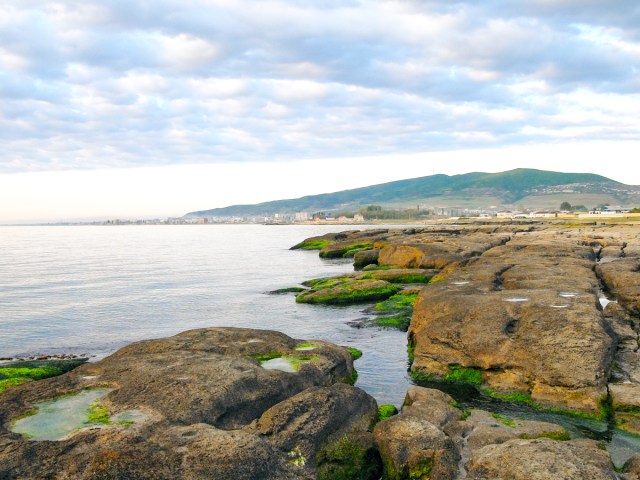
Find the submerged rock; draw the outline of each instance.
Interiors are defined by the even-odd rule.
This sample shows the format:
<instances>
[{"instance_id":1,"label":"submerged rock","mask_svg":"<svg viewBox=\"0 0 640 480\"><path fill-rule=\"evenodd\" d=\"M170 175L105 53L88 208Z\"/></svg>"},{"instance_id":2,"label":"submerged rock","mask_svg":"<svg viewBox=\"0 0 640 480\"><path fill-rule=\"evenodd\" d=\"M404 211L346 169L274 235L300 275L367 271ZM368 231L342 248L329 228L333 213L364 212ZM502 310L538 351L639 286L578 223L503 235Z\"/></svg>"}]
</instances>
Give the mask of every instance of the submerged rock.
<instances>
[{"instance_id":1,"label":"submerged rock","mask_svg":"<svg viewBox=\"0 0 640 480\"><path fill-rule=\"evenodd\" d=\"M357 388L339 383L351 381L353 371L352 357L348 350L325 342L313 340L313 351L299 351L296 347L311 345L277 332L232 328L211 328L190 331L168 338L135 343L94 364L86 364L67 374L13 388L2 394L0 442L0 478L149 479L199 478L236 479L291 479L314 478L316 469L315 456L320 448L342 436L365 437L377 412L376 400ZM92 426L57 441L34 441L11 431L13 421L31 410L37 403L98 387L111 391L99 401L107 417L123 418L119 413L134 410L143 414L132 421L112 424L108 428ZM309 355L293 372L264 369L259 359L274 355L297 357Z\"/></svg>"}]
</instances>

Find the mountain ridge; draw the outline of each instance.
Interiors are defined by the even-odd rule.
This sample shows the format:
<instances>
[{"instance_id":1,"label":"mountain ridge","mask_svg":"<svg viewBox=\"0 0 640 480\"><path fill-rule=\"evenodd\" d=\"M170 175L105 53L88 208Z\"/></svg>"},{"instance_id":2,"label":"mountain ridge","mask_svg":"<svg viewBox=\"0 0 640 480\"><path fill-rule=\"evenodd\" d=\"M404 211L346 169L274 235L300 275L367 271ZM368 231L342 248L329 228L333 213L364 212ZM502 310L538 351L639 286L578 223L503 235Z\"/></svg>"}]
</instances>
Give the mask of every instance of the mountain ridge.
<instances>
[{"instance_id":1,"label":"mountain ridge","mask_svg":"<svg viewBox=\"0 0 640 480\"><path fill-rule=\"evenodd\" d=\"M540 197L559 205L558 199L582 197L594 200L614 200L620 203L631 200L640 202L640 186L626 185L603 176L590 173L569 173L520 168L496 173L474 172L450 176L442 174L413 178L334 192L252 204L239 205L189 212L184 217L210 217L269 216L277 213L292 214L297 212L336 211L356 210L364 206L373 204L395 207L405 207L409 205L434 203L440 206L451 206L457 204L475 204L478 208L490 205L509 205Z\"/></svg>"}]
</instances>

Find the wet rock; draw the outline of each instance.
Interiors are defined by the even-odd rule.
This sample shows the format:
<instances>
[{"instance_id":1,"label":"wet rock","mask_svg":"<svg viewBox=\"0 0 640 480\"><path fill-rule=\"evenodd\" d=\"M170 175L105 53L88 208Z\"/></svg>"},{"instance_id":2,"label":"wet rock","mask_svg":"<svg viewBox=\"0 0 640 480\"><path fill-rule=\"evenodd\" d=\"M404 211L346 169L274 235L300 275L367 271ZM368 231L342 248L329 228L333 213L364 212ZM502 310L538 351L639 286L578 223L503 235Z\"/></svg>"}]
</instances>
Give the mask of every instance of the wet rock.
<instances>
[{"instance_id":1,"label":"wet rock","mask_svg":"<svg viewBox=\"0 0 640 480\"><path fill-rule=\"evenodd\" d=\"M597 480L615 480L616 476L608 453L598 448L597 442L587 440L581 440L562 442L547 439L525 440L518 439L495 445L489 445L478 450L467 464L467 479L480 480L580 480L584 479Z\"/></svg>"},{"instance_id":2,"label":"wet rock","mask_svg":"<svg viewBox=\"0 0 640 480\"><path fill-rule=\"evenodd\" d=\"M614 413L616 424L620 429L633 433L640 434L640 384L636 383L623 383L619 384L609 384L609 392Z\"/></svg>"},{"instance_id":3,"label":"wet rock","mask_svg":"<svg viewBox=\"0 0 640 480\"><path fill-rule=\"evenodd\" d=\"M372 301L383 300L390 297L400 291L397 286L383 280L367 279L360 279L348 276L326 279L320 279L310 282L308 281L304 283L312 287L308 290L301 293L296 296L296 302L301 303L323 304L334 305L344 305Z\"/></svg>"},{"instance_id":4,"label":"wet rock","mask_svg":"<svg viewBox=\"0 0 640 480\"><path fill-rule=\"evenodd\" d=\"M487 445L498 444L515 439L525 439L548 438L559 440L567 440L571 437L565 429L558 425L546 422L510 419L500 415L474 409L466 420L471 431L467 434L467 445L473 452Z\"/></svg>"},{"instance_id":5,"label":"wet rock","mask_svg":"<svg viewBox=\"0 0 640 480\"><path fill-rule=\"evenodd\" d=\"M439 270L429 269L390 269L386 270L371 271L359 277L362 278L370 278L387 281L391 283L400 284L410 284L414 283L419 284L423 284L427 283L436 275L440 272Z\"/></svg>"},{"instance_id":6,"label":"wet rock","mask_svg":"<svg viewBox=\"0 0 640 480\"><path fill-rule=\"evenodd\" d=\"M379 249L373 249L369 250L364 250L356 252L354 256L354 267L357 269L361 269L369 265L377 265L378 261L379 253Z\"/></svg>"},{"instance_id":7,"label":"wet rock","mask_svg":"<svg viewBox=\"0 0 640 480\"><path fill-rule=\"evenodd\" d=\"M314 477L313 463L304 466L288 447L299 433L301 444L312 451L342 433L360 433L376 411L375 400L354 387L331 384L350 380L353 371L351 355L346 349L314 339L312 351L295 350L302 342L277 332L230 328L211 328L190 331L168 338L135 343L94 364L86 364L64 375L13 388L1 394L3 407L0 413L0 478L148 479L183 478L257 479L262 478L300 479ZM134 409L143 413L143 418L134 423L91 426L59 441L33 441L10 431L12 419L30 410L36 402L101 386L112 391L99 401L112 417L118 413ZM264 369L259 361L275 354L298 358L297 369L289 372ZM317 387L301 397L296 396L311 387Z\"/></svg>"}]
</instances>

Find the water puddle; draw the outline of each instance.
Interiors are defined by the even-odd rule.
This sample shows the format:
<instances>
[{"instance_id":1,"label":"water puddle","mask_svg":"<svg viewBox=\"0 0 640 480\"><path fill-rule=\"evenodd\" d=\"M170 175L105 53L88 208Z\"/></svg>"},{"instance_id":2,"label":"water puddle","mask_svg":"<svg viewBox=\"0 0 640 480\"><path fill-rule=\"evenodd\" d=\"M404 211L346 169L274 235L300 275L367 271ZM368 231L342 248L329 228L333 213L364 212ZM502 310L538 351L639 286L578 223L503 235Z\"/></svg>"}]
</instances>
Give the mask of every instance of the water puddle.
<instances>
[{"instance_id":1,"label":"water puddle","mask_svg":"<svg viewBox=\"0 0 640 480\"><path fill-rule=\"evenodd\" d=\"M577 293L566 292L562 292L558 295L564 298L572 298L577 296Z\"/></svg>"},{"instance_id":2,"label":"water puddle","mask_svg":"<svg viewBox=\"0 0 640 480\"><path fill-rule=\"evenodd\" d=\"M571 305L565 304L563 305L549 305L550 308L563 309L567 308Z\"/></svg>"},{"instance_id":3,"label":"water puddle","mask_svg":"<svg viewBox=\"0 0 640 480\"><path fill-rule=\"evenodd\" d=\"M292 373L296 373L297 370L294 365L290 360L285 357L281 357L268 360L261 363L262 368L270 370L279 370L285 372Z\"/></svg>"},{"instance_id":4,"label":"water puddle","mask_svg":"<svg viewBox=\"0 0 640 480\"><path fill-rule=\"evenodd\" d=\"M288 356L285 355L267 359L259 359L262 368L270 370L278 370L289 373L296 373L299 369L301 364L319 359L319 357Z\"/></svg>"},{"instance_id":5,"label":"water puddle","mask_svg":"<svg viewBox=\"0 0 640 480\"><path fill-rule=\"evenodd\" d=\"M39 403L35 405L37 413L16 420L13 424L12 431L23 435L32 440L60 440L81 429L98 426L99 424L89 423L89 409L95 401L103 397L111 391L107 389L87 389L75 395L65 396L60 398Z\"/></svg>"},{"instance_id":6,"label":"water puddle","mask_svg":"<svg viewBox=\"0 0 640 480\"><path fill-rule=\"evenodd\" d=\"M469 283L468 281L459 281L455 282L452 282L452 285L461 286L461 285L465 285Z\"/></svg>"},{"instance_id":7,"label":"water puddle","mask_svg":"<svg viewBox=\"0 0 640 480\"><path fill-rule=\"evenodd\" d=\"M44 440L55 441L62 440L86 428L103 428L116 425L125 426L143 422L147 418L146 414L139 410L129 410L110 417L106 408L96 402L113 390L107 389L86 389L77 394L65 396L36 404L34 413L14 421L12 425L12 431L21 434L31 440L40 441Z\"/></svg>"},{"instance_id":8,"label":"water puddle","mask_svg":"<svg viewBox=\"0 0 640 480\"><path fill-rule=\"evenodd\" d=\"M504 299L504 301L509 302L515 303L520 302L527 302L530 300L527 298L523 298L525 297L519 298L521 297L518 297L514 298L510 298Z\"/></svg>"}]
</instances>

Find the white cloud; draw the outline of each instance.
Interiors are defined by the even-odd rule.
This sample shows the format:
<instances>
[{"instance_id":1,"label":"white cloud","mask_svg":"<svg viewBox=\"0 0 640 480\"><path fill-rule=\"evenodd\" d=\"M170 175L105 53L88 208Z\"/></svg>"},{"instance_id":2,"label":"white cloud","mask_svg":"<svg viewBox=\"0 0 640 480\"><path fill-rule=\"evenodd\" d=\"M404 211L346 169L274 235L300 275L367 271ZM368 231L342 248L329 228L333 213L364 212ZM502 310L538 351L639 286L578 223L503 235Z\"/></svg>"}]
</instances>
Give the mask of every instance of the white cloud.
<instances>
[{"instance_id":1,"label":"white cloud","mask_svg":"<svg viewBox=\"0 0 640 480\"><path fill-rule=\"evenodd\" d=\"M346 158L466 150L490 146L503 149L564 141L577 142L639 140L640 11L632 0L615 2L593 1L478 2L365 0L119 0L25 0L0 4L0 138L3 148L1 173L234 162L259 162Z\"/></svg>"}]
</instances>

